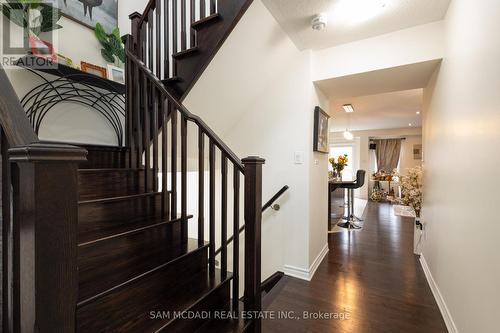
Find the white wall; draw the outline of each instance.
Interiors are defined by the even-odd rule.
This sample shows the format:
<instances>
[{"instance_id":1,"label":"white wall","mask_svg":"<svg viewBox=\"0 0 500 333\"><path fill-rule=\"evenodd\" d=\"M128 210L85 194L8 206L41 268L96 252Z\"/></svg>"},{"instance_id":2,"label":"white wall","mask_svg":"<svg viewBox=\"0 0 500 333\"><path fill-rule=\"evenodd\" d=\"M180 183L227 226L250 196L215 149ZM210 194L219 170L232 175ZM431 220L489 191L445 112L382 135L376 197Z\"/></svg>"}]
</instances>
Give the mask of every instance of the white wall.
<instances>
[{"instance_id":1,"label":"white wall","mask_svg":"<svg viewBox=\"0 0 500 333\"><path fill-rule=\"evenodd\" d=\"M371 130L361 131L352 131L354 137L356 161L355 169L362 169L367 171L367 177L365 180L365 184L359 191L355 191L355 196L364 199L368 199L369 193L369 178L374 171L371 165L369 145L369 141L370 137L384 138L399 137L404 137L407 139L402 142L402 150L400 160L400 170L403 174L407 168L421 165L421 161L417 161L413 160L413 145L422 143L422 128L409 128ZM330 132L330 144L352 144L354 141L346 141L343 137L343 132Z\"/></svg>"},{"instance_id":2,"label":"white wall","mask_svg":"<svg viewBox=\"0 0 500 333\"><path fill-rule=\"evenodd\" d=\"M280 212L266 212L263 222L263 278L279 270L289 267L308 272L312 261L326 244L327 186L326 155L312 153L313 112L315 104L327 108L326 100L315 91L311 76L311 51L299 52L291 41L261 2L257 0L250 7L184 102L190 111L201 116L239 156L259 155L267 159L264 168L263 197L265 201L284 185L290 185L290 190L280 201L282 208ZM294 164L293 158L296 151L303 152L304 164Z\"/></svg>"},{"instance_id":3,"label":"white wall","mask_svg":"<svg viewBox=\"0 0 500 333\"><path fill-rule=\"evenodd\" d=\"M498 175L500 156L497 150L500 145L500 60L500 41L497 34L500 29L500 2L496 0L453 0L445 20L446 34L446 47L444 60L425 93L424 127L424 193L423 220L426 230L426 237L423 254L435 283L435 288L450 331L485 333L497 332L499 328L498 317L500 310L500 262L498 258L500 250L500 226L498 214L500 179Z\"/></svg>"},{"instance_id":4,"label":"white wall","mask_svg":"<svg viewBox=\"0 0 500 333\"><path fill-rule=\"evenodd\" d=\"M443 22L439 21L386 34L314 52L313 57L314 61L313 78L316 81L360 73L427 61L442 58L444 41L443 36Z\"/></svg>"},{"instance_id":5,"label":"white wall","mask_svg":"<svg viewBox=\"0 0 500 333\"><path fill-rule=\"evenodd\" d=\"M131 24L128 16L134 12L138 12L138 13L142 14L149 0L136 0L132 1L120 1L118 7L119 27L122 34L126 34L131 33Z\"/></svg>"}]
</instances>

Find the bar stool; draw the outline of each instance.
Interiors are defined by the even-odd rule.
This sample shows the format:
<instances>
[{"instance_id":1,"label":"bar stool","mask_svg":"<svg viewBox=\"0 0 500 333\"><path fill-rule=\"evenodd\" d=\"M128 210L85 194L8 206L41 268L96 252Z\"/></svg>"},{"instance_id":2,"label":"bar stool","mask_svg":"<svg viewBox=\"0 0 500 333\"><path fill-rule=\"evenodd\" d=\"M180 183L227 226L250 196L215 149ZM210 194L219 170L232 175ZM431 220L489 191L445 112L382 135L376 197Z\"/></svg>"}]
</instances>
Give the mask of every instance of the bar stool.
<instances>
[{"instance_id":1,"label":"bar stool","mask_svg":"<svg viewBox=\"0 0 500 333\"><path fill-rule=\"evenodd\" d=\"M358 170L356 176L356 180L351 184L347 184L343 187L348 189L348 218L346 222L341 222L337 225L344 228L360 229L361 227L354 224L355 220L362 221L362 220L354 215L354 190L360 188L364 185L366 172L365 170Z\"/></svg>"}]
</instances>

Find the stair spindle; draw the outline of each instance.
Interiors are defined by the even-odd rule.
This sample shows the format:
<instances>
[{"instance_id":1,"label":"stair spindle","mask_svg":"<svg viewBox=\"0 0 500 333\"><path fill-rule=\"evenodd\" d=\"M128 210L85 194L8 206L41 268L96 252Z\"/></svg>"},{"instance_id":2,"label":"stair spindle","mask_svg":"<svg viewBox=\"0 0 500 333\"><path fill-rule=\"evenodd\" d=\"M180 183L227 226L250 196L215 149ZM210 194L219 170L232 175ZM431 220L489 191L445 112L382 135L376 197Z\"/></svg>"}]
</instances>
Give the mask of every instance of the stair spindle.
<instances>
[{"instance_id":1,"label":"stair spindle","mask_svg":"<svg viewBox=\"0 0 500 333\"><path fill-rule=\"evenodd\" d=\"M211 276L215 275L215 147L214 142L210 139L209 152L209 215L210 213L209 220L209 269Z\"/></svg>"},{"instance_id":2,"label":"stair spindle","mask_svg":"<svg viewBox=\"0 0 500 333\"><path fill-rule=\"evenodd\" d=\"M227 179L228 167L227 158L223 152L221 154L221 191L221 266L222 278L226 278L227 274L227 199Z\"/></svg>"},{"instance_id":3,"label":"stair spindle","mask_svg":"<svg viewBox=\"0 0 500 333\"><path fill-rule=\"evenodd\" d=\"M200 19L205 18L206 14L206 0L200 0Z\"/></svg>"},{"instance_id":4,"label":"stair spindle","mask_svg":"<svg viewBox=\"0 0 500 333\"><path fill-rule=\"evenodd\" d=\"M148 22L147 20L148 28L148 66L151 71L154 72L154 57L153 53L154 45L154 38L153 34L154 30L154 12L150 10L148 17Z\"/></svg>"},{"instance_id":5,"label":"stair spindle","mask_svg":"<svg viewBox=\"0 0 500 333\"><path fill-rule=\"evenodd\" d=\"M204 167L205 157L205 139L203 131L200 126L198 137L198 169L199 173L198 184L198 243L201 247L204 243L204 188L204 173L205 165Z\"/></svg>"},{"instance_id":6,"label":"stair spindle","mask_svg":"<svg viewBox=\"0 0 500 333\"><path fill-rule=\"evenodd\" d=\"M147 32L146 22L142 22L140 30L141 34L141 38L140 43L141 43L140 47L141 53L141 58L142 62L146 63L146 54L147 50L146 46L147 36L148 35Z\"/></svg>"},{"instance_id":7,"label":"stair spindle","mask_svg":"<svg viewBox=\"0 0 500 333\"><path fill-rule=\"evenodd\" d=\"M172 49L171 53L174 54L178 52L178 20L177 1L179 0L173 0L172 5L172 30L173 34L172 39ZM174 77L177 73L176 66L176 61L173 61L173 75Z\"/></svg>"},{"instance_id":8,"label":"stair spindle","mask_svg":"<svg viewBox=\"0 0 500 333\"><path fill-rule=\"evenodd\" d=\"M145 175L144 184L145 192L149 192L151 190L150 159L150 142L151 136L150 131L151 127L150 118L150 109L152 105L149 100L150 96L149 86L148 83L147 78L144 74L143 79L143 101L144 105L143 110L143 117L144 131L142 139L144 143L144 155Z\"/></svg>"},{"instance_id":9,"label":"stair spindle","mask_svg":"<svg viewBox=\"0 0 500 333\"><path fill-rule=\"evenodd\" d=\"M133 156L133 152L135 149L135 144L133 138L133 121L132 117L134 112L128 112L125 117L126 139L125 146L130 148L127 158L126 163L126 167L130 168L134 168ZM131 97L133 93L133 78L132 67L133 65L131 59L126 59L125 66L125 84L127 92L125 96L126 100L126 110L133 110L133 100ZM127 42L126 47L131 47L131 43L130 38Z\"/></svg>"},{"instance_id":10,"label":"stair spindle","mask_svg":"<svg viewBox=\"0 0 500 333\"><path fill-rule=\"evenodd\" d=\"M162 214L165 218L169 216L169 206L168 183L168 132L167 130L168 126L169 102L165 102L165 97L161 96L162 124Z\"/></svg>"},{"instance_id":11,"label":"stair spindle","mask_svg":"<svg viewBox=\"0 0 500 333\"><path fill-rule=\"evenodd\" d=\"M190 23L191 23L189 28L190 32L190 47L194 47L196 44L195 37L196 39L196 33L194 29L190 26L196 21L195 4L196 0L191 0L190 5L190 10L191 18Z\"/></svg>"},{"instance_id":12,"label":"stair spindle","mask_svg":"<svg viewBox=\"0 0 500 333\"><path fill-rule=\"evenodd\" d=\"M181 0L181 51L186 50L187 41L186 24L186 17L187 13L186 6L186 1L188 0Z\"/></svg>"},{"instance_id":13,"label":"stair spindle","mask_svg":"<svg viewBox=\"0 0 500 333\"><path fill-rule=\"evenodd\" d=\"M177 111L174 106L171 111L172 112L171 117L171 216L174 220L177 216L177 127L178 129L177 122Z\"/></svg>"},{"instance_id":14,"label":"stair spindle","mask_svg":"<svg viewBox=\"0 0 500 333\"><path fill-rule=\"evenodd\" d=\"M215 14L216 12L216 4L215 0L210 0L210 14Z\"/></svg>"},{"instance_id":15,"label":"stair spindle","mask_svg":"<svg viewBox=\"0 0 500 333\"><path fill-rule=\"evenodd\" d=\"M187 213L187 119L184 115L181 118L181 214L183 221L181 225L181 237L183 241L187 241L187 219L186 221Z\"/></svg>"},{"instance_id":16,"label":"stair spindle","mask_svg":"<svg viewBox=\"0 0 500 333\"><path fill-rule=\"evenodd\" d=\"M157 89L153 87L152 96L153 107L152 110L152 123L151 130L152 128L153 151L153 164L152 187L154 192L158 192L158 173L159 169L158 152L158 131L159 127L158 120L158 111L159 106L158 101L158 96Z\"/></svg>"},{"instance_id":17,"label":"stair spindle","mask_svg":"<svg viewBox=\"0 0 500 333\"><path fill-rule=\"evenodd\" d=\"M155 34L156 40L155 50L156 54L156 76L160 79L162 74L161 69L161 63L162 65L161 56L161 19L162 15L161 6L161 0L156 0L156 7L155 11L156 15L156 30Z\"/></svg>"},{"instance_id":18,"label":"stair spindle","mask_svg":"<svg viewBox=\"0 0 500 333\"><path fill-rule=\"evenodd\" d=\"M170 76L170 54L171 56L170 47L170 42L169 44L170 38L170 32L169 25L170 27L169 8L169 1L165 1L164 4L164 23L163 21L164 29L164 42L163 40L164 46L163 44L164 52L164 79L168 79Z\"/></svg>"},{"instance_id":19,"label":"stair spindle","mask_svg":"<svg viewBox=\"0 0 500 333\"><path fill-rule=\"evenodd\" d=\"M134 115L134 121L135 125L134 128L136 136L137 150L134 157L136 160L136 164L138 168L142 167L143 138L142 135L142 119L141 115L142 113L140 104L141 102L142 82L143 84L142 74L140 74L138 66L134 66L134 77L137 78L134 94L135 96L134 111L133 109Z\"/></svg>"}]
</instances>

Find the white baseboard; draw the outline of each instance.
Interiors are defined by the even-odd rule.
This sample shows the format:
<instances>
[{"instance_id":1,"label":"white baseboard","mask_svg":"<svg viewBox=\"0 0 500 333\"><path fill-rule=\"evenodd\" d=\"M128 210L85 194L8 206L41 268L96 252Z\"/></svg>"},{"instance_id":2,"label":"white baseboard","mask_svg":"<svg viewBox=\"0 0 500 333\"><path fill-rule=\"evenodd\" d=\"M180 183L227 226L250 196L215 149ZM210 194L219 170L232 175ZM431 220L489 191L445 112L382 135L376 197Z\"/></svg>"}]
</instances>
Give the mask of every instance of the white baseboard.
<instances>
[{"instance_id":1,"label":"white baseboard","mask_svg":"<svg viewBox=\"0 0 500 333\"><path fill-rule=\"evenodd\" d=\"M289 265L284 265L284 272L286 275L304 280L309 281L311 280L320 264L327 254L329 250L327 242L320 252L311 265L308 269L298 267Z\"/></svg>"},{"instance_id":2,"label":"white baseboard","mask_svg":"<svg viewBox=\"0 0 500 333\"><path fill-rule=\"evenodd\" d=\"M450 312L438 287L426 262L425 258L422 254L420 257L420 262L427 280L444 320L449 333L458 333L458 330L454 322Z\"/></svg>"}]
</instances>

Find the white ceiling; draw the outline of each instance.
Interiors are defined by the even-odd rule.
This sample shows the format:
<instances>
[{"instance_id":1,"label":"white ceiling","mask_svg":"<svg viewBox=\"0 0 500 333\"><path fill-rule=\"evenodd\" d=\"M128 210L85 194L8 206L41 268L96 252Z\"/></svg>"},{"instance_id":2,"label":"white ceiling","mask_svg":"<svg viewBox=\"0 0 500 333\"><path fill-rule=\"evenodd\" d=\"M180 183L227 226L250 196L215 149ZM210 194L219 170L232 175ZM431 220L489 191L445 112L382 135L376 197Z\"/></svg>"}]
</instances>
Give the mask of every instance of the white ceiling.
<instances>
[{"instance_id":1,"label":"white ceiling","mask_svg":"<svg viewBox=\"0 0 500 333\"><path fill-rule=\"evenodd\" d=\"M426 87L430 78L442 60L433 60L423 62L389 68L323 80L314 82L326 96L331 100L342 98L371 95Z\"/></svg>"},{"instance_id":2,"label":"white ceiling","mask_svg":"<svg viewBox=\"0 0 500 333\"><path fill-rule=\"evenodd\" d=\"M442 20L446 13L451 0L262 0L265 5L300 50L307 49L319 49L364 39L431 22ZM322 12L328 13L328 27L322 31L313 31L311 27L311 21L314 16Z\"/></svg>"},{"instance_id":3,"label":"white ceiling","mask_svg":"<svg viewBox=\"0 0 500 333\"><path fill-rule=\"evenodd\" d=\"M373 95L336 99L331 102L330 111L332 118L330 122L330 130L336 132L343 131L347 128L354 131L378 129L401 128L409 127L410 122L413 127L421 127L421 115L417 115L416 112L420 112L422 108L423 89L407 90ZM352 104L356 112L348 114L344 112L342 106L345 104Z\"/></svg>"},{"instance_id":4,"label":"white ceiling","mask_svg":"<svg viewBox=\"0 0 500 333\"><path fill-rule=\"evenodd\" d=\"M415 113L422 110L423 89L427 86L431 77L440 63L440 59L379 70L319 81L315 83L327 96L330 101L330 114L332 118L330 125L330 131L344 131L347 127L351 130L365 130L399 128L409 127L410 122L413 127L421 127L421 116ZM352 115L345 113L342 107L345 104L353 104L355 111Z\"/></svg>"}]
</instances>

